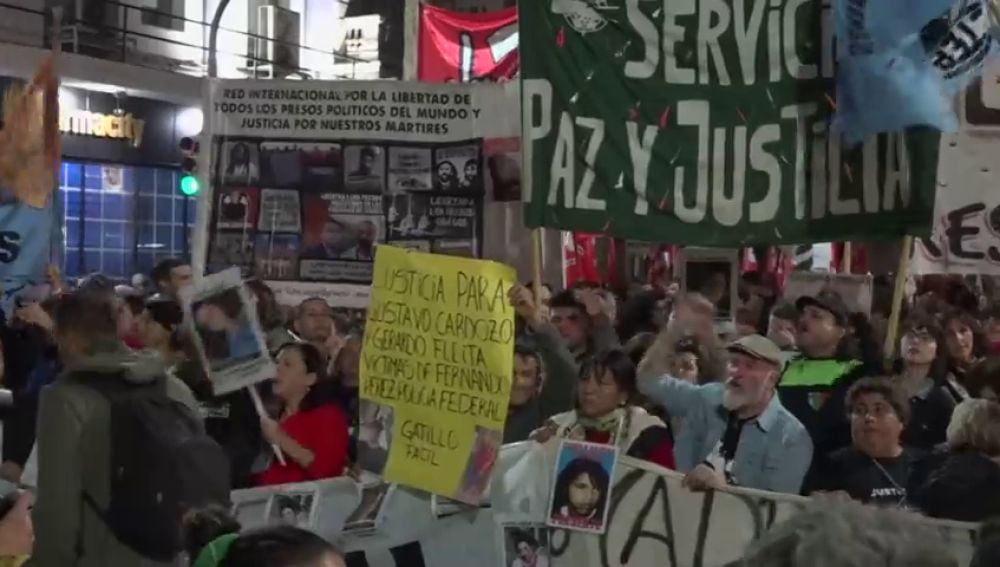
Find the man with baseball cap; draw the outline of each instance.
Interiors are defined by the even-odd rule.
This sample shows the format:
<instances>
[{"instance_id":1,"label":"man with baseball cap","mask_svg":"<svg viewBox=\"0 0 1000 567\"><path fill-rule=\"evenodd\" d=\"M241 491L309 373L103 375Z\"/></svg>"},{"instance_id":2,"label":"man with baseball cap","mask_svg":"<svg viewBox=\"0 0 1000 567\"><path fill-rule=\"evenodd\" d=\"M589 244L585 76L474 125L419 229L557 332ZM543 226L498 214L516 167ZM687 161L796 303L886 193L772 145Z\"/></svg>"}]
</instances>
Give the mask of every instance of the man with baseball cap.
<instances>
[{"instance_id":1,"label":"man with baseball cap","mask_svg":"<svg viewBox=\"0 0 1000 567\"><path fill-rule=\"evenodd\" d=\"M822 460L829 454L851 444L851 436L844 399L847 389L867 372L864 366L851 352L850 311L839 294L831 290L824 290L814 296L802 296L795 303L800 315L796 330L796 343L800 351L800 356L790 361L782 375L779 391L782 403L806 427L815 445L814 472L822 467ZM810 474L805 485L808 491L814 474Z\"/></svg>"},{"instance_id":2,"label":"man with baseball cap","mask_svg":"<svg viewBox=\"0 0 1000 567\"><path fill-rule=\"evenodd\" d=\"M783 407L776 393L782 362L782 352L771 340L757 334L746 336L728 345L729 361L726 382L697 385L669 376L640 376L639 387L641 393L665 407L669 414L683 421L674 451L678 470L687 473L685 484L693 490L715 489L729 484L784 493L798 493L812 458L813 443L802 424Z\"/></svg>"}]
</instances>

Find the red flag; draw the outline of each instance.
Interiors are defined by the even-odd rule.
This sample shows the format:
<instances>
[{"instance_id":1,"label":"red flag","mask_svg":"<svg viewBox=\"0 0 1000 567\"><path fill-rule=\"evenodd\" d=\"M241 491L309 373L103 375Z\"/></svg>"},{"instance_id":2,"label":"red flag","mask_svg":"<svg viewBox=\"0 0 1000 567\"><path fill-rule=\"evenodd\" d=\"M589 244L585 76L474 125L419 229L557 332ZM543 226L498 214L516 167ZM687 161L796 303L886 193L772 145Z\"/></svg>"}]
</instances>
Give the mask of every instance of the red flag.
<instances>
[{"instance_id":1,"label":"red flag","mask_svg":"<svg viewBox=\"0 0 1000 567\"><path fill-rule=\"evenodd\" d=\"M517 13L516 7L488 13L471 13L455 12L421 4L418 58L418 80L429 82L469 82L473 80L503 80L515 77L519 67Z\"/></svg>"}]
</instances>

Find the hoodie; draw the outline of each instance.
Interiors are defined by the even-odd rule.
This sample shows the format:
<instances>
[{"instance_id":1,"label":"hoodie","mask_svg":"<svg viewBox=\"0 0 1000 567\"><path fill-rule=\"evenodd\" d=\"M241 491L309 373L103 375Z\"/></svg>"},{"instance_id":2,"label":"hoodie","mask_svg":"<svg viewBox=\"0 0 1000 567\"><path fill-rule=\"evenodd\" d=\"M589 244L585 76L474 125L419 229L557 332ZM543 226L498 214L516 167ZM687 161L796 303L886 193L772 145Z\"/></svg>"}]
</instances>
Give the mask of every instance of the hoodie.
<instances>
[{"instance_id":1,"label":"hoodie","mask_svg":"<svg viewBox=\"0 0 1000 567\"><path fill-rule=\"evenodd\" d=\"M141 567L161 565L142 558L118 542L94 510L83 502L83 493L88 493L102 509L108 505L111 490L110 455L110 404L103 394L86 384L86 380L123 380L136 385L149 384L166 375L161 360L154 354L132 352L116 341L96 345L89 356L69 364L52 385L42 389L38 423L38 496L33 512L35 535L34 553L27 565L33 567ZM176 378L167 378L167 395L197 412L197 405L189 389Z\"/></svg>"}]
</instances>

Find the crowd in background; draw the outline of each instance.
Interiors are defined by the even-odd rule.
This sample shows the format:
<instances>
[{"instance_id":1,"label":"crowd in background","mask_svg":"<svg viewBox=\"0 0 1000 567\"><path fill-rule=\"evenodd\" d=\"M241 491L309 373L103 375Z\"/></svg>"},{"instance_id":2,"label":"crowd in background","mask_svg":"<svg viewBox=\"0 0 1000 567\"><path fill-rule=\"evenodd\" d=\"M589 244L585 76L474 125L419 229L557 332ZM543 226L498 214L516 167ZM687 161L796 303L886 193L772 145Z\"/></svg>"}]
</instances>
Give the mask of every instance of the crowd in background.
<instances>
[{"instance_id":1,"label":"crowd in background","mask_svg":"<svg viewBox=\"0 0 1000 567\"><path fill-rule=\"evenodd\" d=\"M745 273L729 320L715 317L724 294L711 286L691 292L668 280L616 293L592 283L561 290L530 284L513 286L509 295L518 326L505 443L566 438L618 446L620 453L685 473L684 484L694 491L739 486L788 493L817 494L919 512L932 517L979 522L1000 514L1000 311L964 277L926 277L905 303L896 356L887 363L882 350L890 307L887 281L876 281L872 314L852 312L838 294L828 290L788 302L770 277ZM79 372L101 373L140 383L159 373L168 377L168 394L203 418L205 431L226 453L231 488L274 485L356 474L372 453L358 450L392 427L384 416L360 406L358 396L364 311L336 310L320 297L282 306L264 281L246 281L278 373L261 388L267 416L261 418L246 390L216 396L185 321L179 294L193 280L190 265L170 259L125 287L95 274L70 287L50 272L50 296L19 303L2 321L3 383L13 400L4 410L2 480L38 486L32 565L139 565L137 556L119 544L98 513L80 503L89 483L108 485L106 434L95 434L88 424L106 418L107 408L64 378ZM209 509L192 518L196 550L221 545L250 554L279 540L321 558L338 557L332 549L300 532L279 530L236 537L238 529L222 511ZM211 563L222 565L280 565L273 563Z\"/></svg>"}]
</instances>

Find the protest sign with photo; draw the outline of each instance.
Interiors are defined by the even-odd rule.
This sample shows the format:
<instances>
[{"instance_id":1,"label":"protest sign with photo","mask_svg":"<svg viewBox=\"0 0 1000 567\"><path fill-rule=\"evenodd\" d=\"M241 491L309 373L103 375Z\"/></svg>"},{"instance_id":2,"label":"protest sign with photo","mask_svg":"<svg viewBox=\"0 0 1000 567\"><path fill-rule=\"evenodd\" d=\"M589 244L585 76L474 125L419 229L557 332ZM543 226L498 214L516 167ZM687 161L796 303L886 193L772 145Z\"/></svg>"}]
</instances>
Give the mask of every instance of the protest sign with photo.
<instances>
[{"instance_id":1,"label":"protest sign with photo","mask_svg":"<svg viewBox=\"0 0 1000 567\"><path fill-rule=\"evenodd\" d=\"M915 239L911 268L912 274L1000 274L1000 194L995 185L993 170L1000 147L1000 140L990 136L977 135L965 131L946 136L941 146L941 158L938 176L939 189L936 197L932 237Z\"/></svg>"},{"instance_id":2,"label":"protest sign with photo","mask_svg":"<svg viewBox=\"0 0 1000 567\"><path fill-rule=\"evenodd\" d=\"M220 191L218 195L219 202L217 208L216 226L221 229L244 231L250 229L254 226L252 219L256 218L260 193L257 189L249 188L244 189L234 188Z\"/></svg>"},{"instance_id":3,"label":"protest sign with photo","mask_svg":"<svg viewBox=\"0 0 1000 567\"><path fill-rule=\"evenodd\" d=\"M360 368L360 398L393 407L392 440L384 473L386 481L417 488L470 504L478 504L487 486L500 445L511 383L514 330L513 312L506 297L516 278L512 269L496 263L411 251L382 245L376 251L375 271Z\"/></svg>"},{"instance_id":4,"label":"protest sign with photo","mask_svg":"<svg viewBox=\"0 0 1000 567\"><path fill-rule=\"evenodd\" d=\"M686 247L679 253L676 268L683 292L697 292L704 296L716 306L716 319L727 320L734 318L733 306L737 305L738 251L733 249L712 249Z\"/></svg>"},{"instance_id":5,"label":"protest sign with photo","mask_svg":"<svg viewBox=\"0 0 1000 567\"><path fill-rule=\"evenodd\" d=\"M216 395L228 393L273 377L275 373L275 367L266 347L257 319L256 311L243 284L239 269L233 268L201 279L181 292L186 319L193 325L195 342L203 367L208 370L208 376Z\"/></svg>"},{"instance_id":6,"label":"protest sign with photo","mask_svg":"<svg viewBox=\"0 0 1000 567\"><path fill-rule=\"evenodd\" d=\"M793 304L799 297L806 296L814 297L824 290L830 290L838 293L851 312L859 312L870 316L873 298L873 281L870 275L791 271L787 277L783 298Z\"/></svg>"},{"instance_id":7,"label":"protest sign with photo","mask_svg":"<svg viewBox=\"0 0 1000 567\"><path fill-rule=\"evenodd\" d=\"M558 451L548 508L547 521L549 526L592 533L604 533L609 512L610 490L617 455L615 446L563 440Z\"/></svg>"},{"instance_id":8,"label":"protest sign with photo","mask_svg":"<svg viewBox=\"0 0 1000 567\"><path fill-rule=\"evenodd\" d=\"M428 251L478 258L483 255L483 218L487 191L492 189L512 194L520 185L516 121L507 119L518 112L517 90L499 85L437 85L397 82L334 81L326 82L216 80L211 83L207 129L212 155L207 215L200 215L195 233L195 266L213 272L238 264L246 275L264 278L282 302L315 295L338 307L364 307L369 295L374 245L398 241ZM491 147L493 162L483 162L486 147Z\"/></svg>"},{"instance_id":9,"label":"protest sign with photo","mask_svg":"<svg viewBox=\"0 0 1000 567\"><path fill-rule=\"evenodd\" d=\"M245 527L260 525L270 494L319 488L317 523L310 529L329 541L337 541L344 551L362 554L370 567L398 567L390 550L416 542L426 567L511 567L517 559L530 566L532 546L519 545L525 533L531 534L538 544L537 567L642 567L660 565L675 567L724 567L739 559L749 545L789 519L809 500L800 496L729 487L718 491L694 492L682 486L683 475L630 457L619 457L615 470L605 534L601 535L545 526L554 454L533 441L504 446L500 452L490 496L491 507L476 509L471 513L434 517L429 494L401 486L393 488L390 497L379 496L383 485L360 483L348 477L281 487L254 488L231 493L238 519ZM977 525L921 518L917 521L938 531L957 565L968 565L974 548Z\"/></svg>"},{"instance_id":10,"label":"protest sign with photo","mask_svg":"<svg viewBox=\"0 0 1000 567\"><path fill-rule=\"evenodd\" d=\"M904 234L927 235L932 211L938 135L929 129L869 138L856 148L842 145L841 133L829 127L836 108L835 55L829 4L819 0L807 0L779 5L780 15L769 8L732 3L594 2L523 2L518 13L522 59L523 136L526 177L526 225L611 235L632 240L708 246L725 246L898 238ZM784 38L780 47L757 37Z\"/></svg>"},{"instance_id":11,"label":"protest sign with photo","mask_svg":"<svg viewBox=\"0 0 1000 567\"><path fill-rule=\"evenodd\" d=\"M550 546L550 528L545 524L532 521L531 517L523 514L499 514L494 517L497 529L499 555L502 559L501 567L550 567L551 563Z\"/></svg>"},{"instance_id":12,"label":"protest sign with photo","mask_svg":"<svg viewBox=\"0 0 1000 567\"><path fill-rule=\"evenodd\" d=\"M268 518L268 525L286 525L306 529L313 527L318 510L316 506L319 499L318 491L285 491L272 495L269 505Z\"/></svg>"},{"instance_id":13,"label":"protest sign with photo","mask_svg":"<svg viewBox=\"0 0 1000 567\"><path fill-rule=\"evenodd\" d=\"M433 149L429 147L416 147L401 146L390 148L389 153L388 180L388 190L392 193L411 191L427 191L433 189L432 174Z\"/></svg>"}]
</instances>

